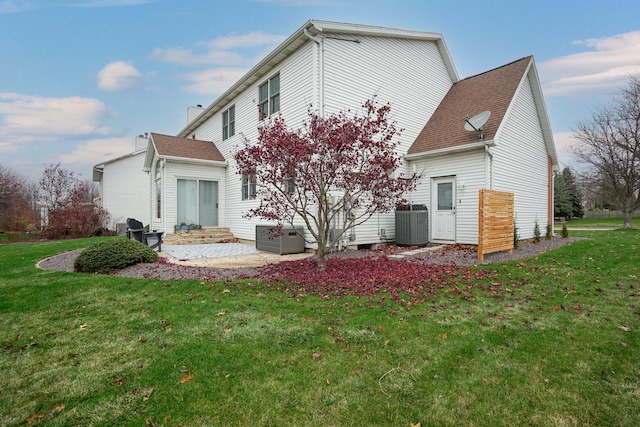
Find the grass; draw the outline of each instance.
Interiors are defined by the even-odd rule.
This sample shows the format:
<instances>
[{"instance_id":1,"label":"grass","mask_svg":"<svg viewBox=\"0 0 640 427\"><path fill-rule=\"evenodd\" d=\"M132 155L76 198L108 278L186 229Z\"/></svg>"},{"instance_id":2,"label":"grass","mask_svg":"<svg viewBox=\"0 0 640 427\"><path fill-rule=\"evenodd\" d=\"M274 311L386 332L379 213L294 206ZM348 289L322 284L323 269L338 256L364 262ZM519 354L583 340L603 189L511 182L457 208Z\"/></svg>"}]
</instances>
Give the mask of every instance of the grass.
<instances>
[{"instance_id":1,"label":"grass","mask_svg":"<svg viewBox=\"0 0 640 427\"><path fill-rule=\"evenodd\" d=\"M622 228L624 224L624 218L581 218L579 219L572 219L567 222L567 227L594 228ZM632 224L634 228L640 227L640 217L633 217L632 220ZM561 228L561 224L556 224L554 228Z\"/></svg>"},{"instance_id":2,"label":"grass","mask_svg":"<svg viewBox=\"0 0 640 427\"><path fill-rule=\"evenodd\" d=\"M526 261L478 267L497 271L490 280L499 292L483 292L464 299L453 293L408 309L384 297L327 299L298 293L293 296L251 281L219 283L126 278L36 270L34 263L41 258L93 243L96 239L0 246L0 425L292 425L300 426L359 425L445 425L640 426L640 302L640 230L619 230L612 232L571 232L588 238Z\"/></svg>"}]
</instances>

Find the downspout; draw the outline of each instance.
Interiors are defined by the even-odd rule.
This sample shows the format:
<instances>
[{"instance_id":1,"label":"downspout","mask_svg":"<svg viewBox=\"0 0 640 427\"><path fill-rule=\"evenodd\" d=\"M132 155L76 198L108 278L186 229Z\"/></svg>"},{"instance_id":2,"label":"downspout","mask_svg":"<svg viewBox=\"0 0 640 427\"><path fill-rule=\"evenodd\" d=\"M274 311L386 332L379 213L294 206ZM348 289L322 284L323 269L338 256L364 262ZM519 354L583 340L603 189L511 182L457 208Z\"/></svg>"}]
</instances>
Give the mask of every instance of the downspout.
<instances>
[{"instance_id":1,"label":"downspout","mask_svg":"<svg viewBox=\"0 0 640 427\"><path fill-rule=\"evenodd\" d=\"M304 30L304 34L311 40L317 44L320 52L319 59L319 74L320 72L319 81L319 113L320 117L324 117L324 95L325 97L324 88L325 84L324 79L324 36L319 37L311 35L305 27Z\"/></svg>"},{"instance_id":2,"label":"downspout","mask_svg":"<svg viewBox=\"0 0 640 427\"><path fill-rule=\"evenodd\" d=\"M489 162L488 169L488 175L489 189L493 191L493 154L492 154L489 146L485 144L485 151L488 156Z\"/></svg>"}]
</instances>

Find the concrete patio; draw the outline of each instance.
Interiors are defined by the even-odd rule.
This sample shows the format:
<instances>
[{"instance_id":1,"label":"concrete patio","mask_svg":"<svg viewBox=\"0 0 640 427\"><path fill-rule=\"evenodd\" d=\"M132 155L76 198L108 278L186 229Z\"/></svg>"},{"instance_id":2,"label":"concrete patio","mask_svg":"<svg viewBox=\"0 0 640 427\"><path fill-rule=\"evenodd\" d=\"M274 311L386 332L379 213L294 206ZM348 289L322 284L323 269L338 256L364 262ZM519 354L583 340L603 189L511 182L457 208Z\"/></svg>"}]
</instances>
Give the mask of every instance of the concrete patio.
<instances>
[{"instance_id":1,"label":"concrete patio","mask_svg":"<svg viewBox=\"0 0 640 427\"><path fill-rule=\"evenodd\" d=\"M159 254L169 262L180 265L205 267L226 268L256 267L280 262L288 260L296 260L314 256L314 253L310 252L282 255L275 253L260 251L256 249L254 244L236 243L213 243L209 244L183 245L163 245L163 251Z\"/></svg>"}]
</instances>

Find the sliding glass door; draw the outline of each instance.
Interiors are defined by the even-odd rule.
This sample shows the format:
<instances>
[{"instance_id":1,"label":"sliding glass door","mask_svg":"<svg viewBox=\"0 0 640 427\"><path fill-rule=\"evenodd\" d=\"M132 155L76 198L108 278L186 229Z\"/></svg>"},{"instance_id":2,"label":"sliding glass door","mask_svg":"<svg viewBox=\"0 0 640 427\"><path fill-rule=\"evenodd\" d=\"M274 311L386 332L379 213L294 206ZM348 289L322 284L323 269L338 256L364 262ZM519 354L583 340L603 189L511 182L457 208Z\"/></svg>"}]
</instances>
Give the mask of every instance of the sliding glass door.
<instances>
[{"instance_id":1,"label":"sliding glass door","mask_svg":"<svg viewBox=\"0 0 640 427\"><path fill-rule=\"evenodd\" d=\"M218 191L217 182L213 181L199 180L178 179L177 184L177 224L198 224L204 227L211 227L218 226Z\"/></svg>"}]
</instances>

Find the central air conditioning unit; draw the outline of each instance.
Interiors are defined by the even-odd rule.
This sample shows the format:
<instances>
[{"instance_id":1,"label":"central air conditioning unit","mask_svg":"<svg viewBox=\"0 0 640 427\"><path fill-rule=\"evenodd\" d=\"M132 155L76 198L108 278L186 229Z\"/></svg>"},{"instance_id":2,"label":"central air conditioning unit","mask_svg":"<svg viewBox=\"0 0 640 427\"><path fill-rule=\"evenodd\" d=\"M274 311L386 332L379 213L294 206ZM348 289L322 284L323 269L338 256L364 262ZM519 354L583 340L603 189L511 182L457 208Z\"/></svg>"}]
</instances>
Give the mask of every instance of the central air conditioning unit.
<instances>
[{"instance_id":1,"label":"central air conditioning unit","mask_svg":"<svg viewBox=\"0 0 640 427\"><path fill-rule=\"evenodd\" d=\"M426 205L409 205L398 207L395 212L395 243L400 246L425 246L428 242L428 210Z\"/></svg>"}]
</instances>

